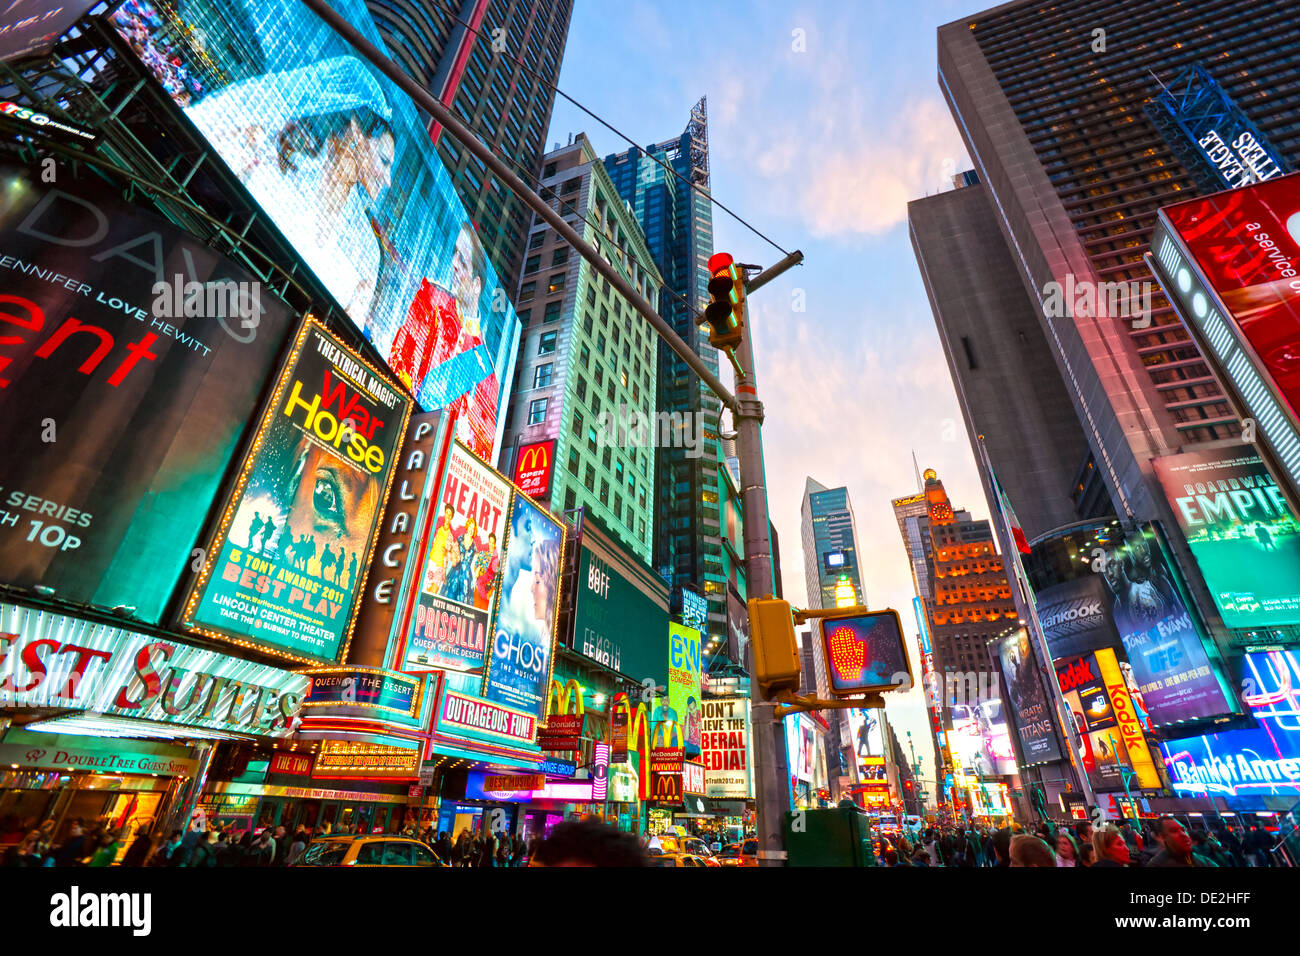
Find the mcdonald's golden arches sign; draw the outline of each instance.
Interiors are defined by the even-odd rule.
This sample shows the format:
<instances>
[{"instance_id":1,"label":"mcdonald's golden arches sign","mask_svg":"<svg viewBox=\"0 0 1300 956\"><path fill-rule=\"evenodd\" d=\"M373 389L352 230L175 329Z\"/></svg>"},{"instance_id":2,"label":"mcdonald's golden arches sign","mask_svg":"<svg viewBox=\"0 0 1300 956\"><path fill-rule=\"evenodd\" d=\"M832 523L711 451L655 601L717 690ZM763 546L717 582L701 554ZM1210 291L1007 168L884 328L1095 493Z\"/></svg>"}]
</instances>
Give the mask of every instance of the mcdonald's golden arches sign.
<instances>
[{"instance_id":1,"label":"mcdonald's golden arches sign","mask_svg":"<svg viewBox=\"0 0 1300 956\"><path fill-rule=\"evenodd\" d=\"M555 439L518 446L513 480L520 490L535 500L544 501L549 494L555 447Z\"/></svg>"}]
</instances>

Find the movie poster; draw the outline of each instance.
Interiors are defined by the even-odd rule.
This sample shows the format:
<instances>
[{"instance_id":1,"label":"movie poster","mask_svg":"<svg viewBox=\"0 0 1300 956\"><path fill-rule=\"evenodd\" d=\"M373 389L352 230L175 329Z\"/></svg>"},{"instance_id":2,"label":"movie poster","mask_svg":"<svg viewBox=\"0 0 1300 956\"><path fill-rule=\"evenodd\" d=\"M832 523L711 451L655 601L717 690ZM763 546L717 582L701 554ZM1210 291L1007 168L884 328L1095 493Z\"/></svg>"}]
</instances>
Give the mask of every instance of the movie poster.
<instances>
[{"instance_id":1,"label":"movie poster","mask_svg":"<svg viewBox=\"0 0 1300 956\"><path fill-rule=\"evenodd\" d=\"M354 609L361 596L369 559L410 411L410 402L388 381L314 321L307 320L280 379L201 573L186 602L182 624L201 634L251 643L269 652L304 661L337 663L346 651Z\"/></svg>"},{"instance_id":2,"label":"movie poster","mask_svg":"<svg viewBox=\"0 0 1300 956\"><path fill-rule=\"evenodd\" d=\"M484 694L485 698L529 712L545 720L554 648L564 536L563 526L523 495L514 494L509 522L509 531Z\"/></svg>"},{"instance_id":3,"label":"movie poster","mask_svg":"<svg viewBox=\"0 0 1300 956\"><path fill-rule=\"evenodd\" d=\"M1108 548L1100 577L1105 581L1111 614L1152 721L1157 726L1227 714L1233 710L1205 650L1198 620L1193 617L1172 570L1172 564L1152 524L1138 529L1121 544Z\"/></svg>"},{"instance_id":4,"label":"movie poster","mask_svg":"<svg viewBox=\"0 0 1300 956\"><path fill-rule=\"evenodd\" d=\"M498 411L511 379L521 325L413 102L304 5L288 0L127 0L109 18L126 43L294 248L318 280L427 411L442 409L457 419L456 436L487 461L496 461L499 438ZM384 46L363 0L333 0L331 5L375 45Z\"/></svg>"},{"instance_id":5,"label":"movie poster","mask_svg":"<svg viewBox=\"0 0 1300 956\"><path fill-rule=\"evenodd\" d=\"M1300 525L1266 466L1255 451L1246 447L1198 450L1153 460L1154 469L1226 626L1244 628L1300 624Z\"/></svg>"},{"instance_id":6,"label":"movie poster","mask_svg":"<svg viewBox=\"0 0 1300 956\"><path fill-rule=\"evenodd\" d=\"M420 578L418 599L403 669L414 671L427 670L479 671L484 664L491 613L501 577L502 549L511 492L509 483L457 442L452 447L434 512L428 516L428 546Z\"/></svg>"},{"instance_id":7,"label":"movie poster","mask_svg":"<svg viewBox=\"0 0 1300 956\"><path fill-rule=\"evenodd\" d=\"M1136 701L1131 700L1122 678L1116 653L1109 648L1094 653L1056 662L1056 669L1065 702L1070 710L1083 743L1085 768L1096 789L1123 789L1125 772L1131 772L1128 789L1159 791L1163 786L1135 711Z\"/></svg>"},{"instance_id":8,"label":"movie poster","mask_svg":"<svg viewBox=\"0 0 1300 956\"><path fill-rule=\"evenodd\" d=\"M192 555L292 325L288 308L251 274L160 217L127 203L96 176L81 182L69 166L58 168L58 188L43 184L20 167L4 166L0 214L0 545L0 583L23 589L50 587L62 601L132 609L132 620L159 624L178 582L188 573Z\"/></svg>"},{"instance_id":9,"label":"movie poster","mask_svg":"<svg viewBox=\"0 0 1300 956\"><path fill-rule=\"evenodd\" d=\"M1020 628L999 643L999 658L1024 762L1028 766L1061 759L1062 755L1055 728L1055 721L1039 675L1037 658L1031 643L1028 629Z\"/></svg>"}]
</instances>

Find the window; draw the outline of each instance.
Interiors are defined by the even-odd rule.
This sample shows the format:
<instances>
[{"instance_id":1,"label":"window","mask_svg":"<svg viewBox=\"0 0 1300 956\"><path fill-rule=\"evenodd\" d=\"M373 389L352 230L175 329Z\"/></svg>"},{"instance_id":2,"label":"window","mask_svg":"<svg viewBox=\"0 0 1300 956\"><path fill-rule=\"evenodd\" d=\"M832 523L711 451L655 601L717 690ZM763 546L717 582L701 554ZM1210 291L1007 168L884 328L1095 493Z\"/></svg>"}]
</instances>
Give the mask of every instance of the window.
<instances>
[{"instance_id":1,"label":"window","mask_svg":"<svg viewBox=\"0 0 1300 956\"><path fill-rule=\"evenodd\" d=\"M578 399L581 401L586 401L587 385L586 379L579 375L575 391Z\"/></svg>"},{"instance_id":2,"label":"window","mask_svg":"<svg viewBox=\"0 0 1300 956\"><path fill-rule=\"evenodd\" d=\"M576 478L580 473L580 468L579 455L576 448L570 448L568 459L568 469Z\"/></svg>"},{"instance_id":3,"label":"window","mask_svg":"<svg viewBox=\"0 0 1300 956\"><path fill-rule=\"evenodd\" d=\"M587 302L589 306L594 306L596 299L596 292L594 284L589 282L587 286Z\"/></svg>"},{"instance_id":4,"label":"window","mask_svg":"<svg viewBox=\"0 0 1300 956\"><path fill-rule=\"evenodd\" d=\"M560 191L565 195L578 191L580 184L580 177L574 177L564 182Z\"/></svg>"},{"instance_id":5,"label":"window","mask_svg":"<svg viewBox=\"0 0 1300 956\"><path fill-rule=\"evenodd\" d=\"M415 844L394 841L384 843L384 865L395 866L412 866L412 856L411 849Z\"/></svg>"},{"instance_id":6,"label":"window","mask_svg":"<svg viewBox=\"0 0 1300 956\"><path fill-rule=\"evenodd\" d=\"M419 866L433 866L438 859L432 851L421 845L411 842L408 846L411 858L411 864Z\"/></svg>"},{"instance_id":7,"label":"window","mask_svg":"<svg viewBox=\"0 0 1300 956\"><path fill-rule=\"evenodd\" d=\"M537 425L545 422L548 404L548 398L535 399L530 403L529 418L528 425Z\"/></svg>"},{"instance_id":8,"label":"window","mask_svg":"<svg viewBox=\"0 0 1300 956\"><path fill-rule=\"evenodd\" d=\"M564 290L566 284L567 274L562 272L554 274L550 277L547 290L548 294Z\"/></svg>"},{"instance_id":9,"label":"window","mask_svg":"<svg viewBox=\"0 0 1300 956\"><path fill-rule=\"evenodd\" d=\"M554 300L546 304L543 319L544 324L558 320L560 316L562 304L560 300Z\"/></svg>"},{"instance_id":10,"label":"window","mask_svg":"<svg viewBox=\"0 0 1300 956\"><path fill-rule=\"evenodd\" d=\"M620 380L623 387L626 388L629 382L627 370L625 368L620 374Z\"/></svg>"},{"instance_id":11,"label":"window","mask_svg":"<svg viewBox=\"0 0 1300 956\"><path fill-rule=\"evenodd\" d=\"M528 309L518 311L518 315L522 326L526 327L529 323L531 310Z\"/></svg>"},{"instance_id":12,"label":"window","mask_svg":"<svg viewBox=\"0 0 1300 956\"><path fill-rule=\"evenodd\" d=\"M529 249L531 250L540 247L544 242L546 234L546 230L542 230L531 235L529 242Z\"/></svg>"},{"instance_id":13,"label":"window","mask_svg":"<svg viewBox=\"0 0 1300 956\"><path fill-rule=\"evenodd\" d=\"M549 386L551 382L553 373L553 363L548 363L538 366L535 370L533 388L541 388Z\"/></svg>"},{"instance_id":14,"label":"window","mask_svg":"<svg viewBox=\"0 0 1300 956\"><path fill-rule=\"evenodd\" d=\"M603 368L597 363L594 369L594 374L596 386L598 389L604 384L604 375Z\"/></svg>"},{"instance_id":15,"label":"window","mask_svg":"<svg viewBox=\"0 0 1300 956\"><path fill-rule=\"evenodd\" d=\"M572 511L576 509L576 497L574 489L568 487L565 494L565 510Z\"/></svg>"},{"instance_id":16,"label":"window","mask_svg":"<svg viewBox=\"0 0 1300 956\"><path fill-rule=\"evenodd\" d=\"M540 266L540 255L533 255L528 257L524 266L524 273L526 274L534 272L538 270Z\"/></svg>"},{"instance_id":17,"label":"window","mask_svg":"<svg viewBox=\"0 0 1300 956\"><path fill-rule=\"evenodd\" d=\"M534 296L535 290L535 282L527 282L522 285L520 291L519 298L520 302L529 300Z\"/></svg>"},{"instance_id":18,"label":"window","mask_svg":"<svg viewBox=\"0 0 1300 956\"><path fill-rule=\"evenodd\" d=\"M603 356L606 351L606 339L603 333L597 335L596 348Z\"/></svg>"},{"instance_id":19,"label":"window","mask_svg":"<svg viewBox=\"0 0 1300 956\"><path fill-rule=\"evenodd\" d=\"M569 247L566 246L554 249L552 266L559 266L568 262L569 256Z\"/></svg>"},{"instance_id":20,"label":"window","mask_svg":"<svg viewBox=\"0 0 1300 956\"><path fill-rule=\"evenodd\" d=\"M594 490L595 484L595 474L594 467L590 464L586 466L584 481L584 485L589 490Z\"/></svg>"},{"instance_id":21,"label":"window","mask_svg":"<svg viewBox=\"0 0 1300 956\"><path fill-rule=\"evenodd\" d=\"M611 455L612 451L610 447L606 447L601 461L602 465L607 469L611 466Z\"/></svg>"},{"instance_id":22,"label":"window","mask_svg":"<svg viewBox=\"0 0 1300 956\"><path fill-rule=\"evenodd\" d=\"M557 164L553 162L545 165L543 172L543 178L548 178L554 176L556 172Z\"/></svg>"},{"instance_id":23,"label":"window","mask_svg":"<svg viewBox=\"0 0 1300 956\"><path fill-rule=\"evenodd\" d=\"M599 501L603 504L608 505L609 499L609 486L606 480L602 479L600 485Z\"/></svg>"},{"instance_id":24,"label":"window","mask_svg":"<svg viewBox=\"0 0 1300 956\"><path fill-rule=\"evenodd\" d=\"M590 312L588 312L583 321L583 325L584 331L586 331L588 335L592 334L594 330L593 320Z\"/></svg>"},{"instance_id":25,"label":"window","mask_svg":"<svg viewBox=\"0 0 1300 956\"><path fill-rule=\"evenodd\" d=\"M550 331L542 334L539 339L538 354L549 354L555 352L558 333L557 331Z\"/></svg>"},{"instance_id":26,"label":"window","mask_svg":"<svg viewBox=\"0 0 1300 956\"><path fill-rule=\"evenodd\" d=\"M624 467L622 461L616 463L615 472L616 484L622 485L624 473Z\"/></svg>"},{"instance_id":27,"label":"window","mask_svg":"<svg viewBox=\"0 0 1300 956\"><path fill-rule=\"evenodd\" d=\"M586 344L582 344L580 350L580 362L585 367L589 364L590 356L590 349Z\"/></svg>"},{"instance_id":28,"label":"window","mask_svg":"<svg viewBox=\"0 0 1300 956\"><path fill-rule=\"evenodd\" d=\"M580 438L582 434L584 421L582 415L576 411L573 416L572 425L572 433L576 436Z\"/></svg>"}]
</instances>

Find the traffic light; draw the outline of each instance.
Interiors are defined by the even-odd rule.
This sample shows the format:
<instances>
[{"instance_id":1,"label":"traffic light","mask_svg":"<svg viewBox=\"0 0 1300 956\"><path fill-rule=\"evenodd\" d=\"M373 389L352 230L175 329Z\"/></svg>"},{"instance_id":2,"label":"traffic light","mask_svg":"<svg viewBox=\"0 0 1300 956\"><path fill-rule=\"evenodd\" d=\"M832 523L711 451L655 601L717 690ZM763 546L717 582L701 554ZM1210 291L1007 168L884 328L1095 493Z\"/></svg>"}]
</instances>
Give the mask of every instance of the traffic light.
<instances>
[{"instance_id":1,"label":"traffic light","mask_svg":"<svg viewBox=\"0 0 1300 956\"><path fill-rule=\"evenodd\" d=\"M912 682L911 671L898 612L891 609L873 612L858 607L844 609L818 619L818 627L827 666L829 692L836 697L851 697L870 692L910 687Z\"/></svg>"},{"instance_id":2,"label":"traffic light","mask_svg":"<svg viewBox=\"0 0 1300 956\"><path fill-rule=\"evenodd\" d=\"M789 602L770 598L749 600L748 606L755 679L766 692L799 689L801 672L800 656L795 638L793 616Z\"/></svg>"},{"instance_id":3,"label":"traffic light","mask_svg":"<svg viewBox=\"0 0 1300 956\"><path fill-rule=\"evenodd\" d=\"M744 327L744 303L745 299L743 274L728 253L716 253L707 262L712 277L707 287L713 300L705 307L703 323L709 326L709 343L719 349L733 349L742 342Z\"/></svg>"}]
</instances>

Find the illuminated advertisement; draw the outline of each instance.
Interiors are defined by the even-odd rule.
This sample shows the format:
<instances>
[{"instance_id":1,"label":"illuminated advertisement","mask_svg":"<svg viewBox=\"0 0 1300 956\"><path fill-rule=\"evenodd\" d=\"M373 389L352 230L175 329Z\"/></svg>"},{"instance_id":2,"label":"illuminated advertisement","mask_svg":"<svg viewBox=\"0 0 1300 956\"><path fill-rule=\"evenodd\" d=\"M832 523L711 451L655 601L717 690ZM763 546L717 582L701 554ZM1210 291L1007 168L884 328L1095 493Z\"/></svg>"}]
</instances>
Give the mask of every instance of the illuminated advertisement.
<instances>
[{"instance_id":1,"label":"illuminated advertisement","mask_svg":"<svg viewBox=\"0 0 1300 956\"><path fill-rule=\"evenodd\" d=\"M164 638L0 602L0 706L75 710L108 717L128 717L174 725L186 725L253 736L285 737L298 726L301 704L310 683L306 676Z\"/></svg>"},{"instance_id":2,"label":"illuminated advertisement","mask_svg":"<svg viewBox=\"0 0 1300 956\"><path fill-rule=\"evenodd\" d=\"M684 746L687 754L699 754L701 747L701 730L702 698L700 678L702 632L672 622L669 626L668 657L668 681L667 708L661 712L661 719L680 722L684 730Z\"/></svg>"},{"instance_id":3,"label":"illuminated advertisement","mask_svg":"<svg viewBox=\"0 0 1300 956\"><path fill-rule=\"evenodd\" d=\"M670 623L666 598L657 600L647 585L652 579L661 586L662 582L645 572L639 572L636 565L622 560L617 551L609 555L618 561L606 560L591 547L595 538L588 530L584 532L579 561L579 576L573 637L574 651L639 683L650 678L657 686L668 683L668 661L664 649L664 635Z\"/></svg>"},{"instance_id":4,"label":"illuminated advertisement","mask_svg":"<svg viewBox=\"0 0 1300 956\"><path fill-rule=\"evenodd\" d=\"M1162 785L1153 763L1136 712L1142 706L1141 699L1130 694L1122 677L1114 650L1103 649L1094 653L1056 661L1055 665L1063 696L1074 720L1085 750L1083 757L1085 768L1096 789L1124 789L1124 770L1137 773L1127 789L1160 790Z\"/></svg>"},{"instance_id":5,"label":"illuminated advertisement","mask_svg":"<svg viewBox=\"0 0 1300 956\"><path fill-rule=\"evenodd\" d=\"M701 723L701 758L705 771L706 782L705 796L718 799L753 799L751 742L750 737L750 697L733 697L704 700Z\"/></svg>"},{"instance_id":6,"label":"illuminated advertisement","mask_svg":"<svg viewBox=\"0 0 1300 956\"><path fill-rule=\"evenodd\" d=\"M413 103L308 9L292 0L213 0L202 2L127 0L109 18L126 43L262 209L425 410L445 409L457 418L457 436L486 460L496 460L499 411L512 371L520 324ZM337 0L331 5L377 47L385 46L362 0Z\"/></svg>"},{"instance_id":7,"label":"illuminated advertisement","mask_svg":"<svg viewBox=\"0 0 1300 956\"><path fill-rule=\"evenodd\" d=\"M182 619L183 626L210 637L232 640L298 660L334 663L345 653L354 609L362 594L362 585L411 405L384 377L313 320L304 324L277 384L220 525L206 552L208 556L188 597Z\"/></svg>"},{"instance_id":8,"label":"illuminated advertisement","mask_svg":"<svg viewBox=\"0 0 1300 956\"><path fill-rule=\"evenodd\" d=\"M1288 807L1300 797L1300 652L1290 649L1246 653L1242 675L1243 698L1258 727L1163 742L1161 748L1173 789L1178 795L1221 797L1236 809L1263 809L1269 796L1283 801L1276 807Z\"/></svg>"},{"instance_id":9,"label":"illuminated advertisement","mask_svg":"<svg viewBox=\"0 0 1300 956\"><path fill-rule=\"evenodd\" d=\"M1107 549L1102 575L1111 599L1111 613L1152 723L1158 726L1233 712L1233 708L1206 653L1200 625L1172 570L1173 564L1155 527L1147 524L1121 544Z\"/></svg>"},{"instance_id":10,"label":"illuminated advertisement","mask_svg":"<svg viewBox=\"0 0 1300 956\"><path fill-rule=\"evenodd\" d=\"M122 202L120 190L75 181L72 170L59 171L60 190L39 184L17 167L4 166L0 226L0 272L5 280L0 315L0 541L0 582L20 589L51 588L65 602L129 608L137 620L158 624L178 582L189 570L193 550L256 410L263 385L271 375L292 323L286 306L266 291L245 318L155 314L155 284L180 276L202 288L257 289L255 277L159 217Z\"/></svg>"},{"instance_id":11,"label":"illuminated advertisement","mask_svg":"<svg viewBox=\"0 0 1300 956\"><path fill-rule=\"evenodd\" d=\"M524 495L513 495L504 565L483 696L544 718L548 703L547 691L551 678L559 598L559 581L565 529Z\"/></svg>"},{"instance_id":12,"label":"illuminated advertisement","mask_svg":"<svg viewBox=\"0 0 1300 956\"><path fill-rule=\"evenodd\" d=\"M305 709L325 707L335 711L342 707L358 707L377 712L377 717L390 716L413 718L419 715L421 679L376 668L349 666L351 667L310 669L304 672L311 680L311 685L303 704Z\"/></svg>"},{"instance_id":13,"label":"illuminated advertisement","mask_svg":"<svg viewBox=\"0 0 1300 956\"><path fill-rule=\"evenodd\" d=\"M420 579L420 587L403 669L411 671L432 670L478 671L484 665L491 612L501 577L501 561L511 492L509 483L466 448L455 442L450 451L434 514L429 516L428 546Z\"/></svg>"},{"instance_id":14,"label":"illuminated advertisement","mask_svg":"<svg viewBox=\"0 0 1300 956\"><path fill-rule=\"evenodd\" d=\"M1038 670L1038 664L1028 629L1021 627L999 643L999 659L1023 758L1027 766L1058 760L1062 758L1051 707L1045 694Z\"/></svg>"},{"instance_id":15,"label":"illuminated advertisement","mask_svg":"<svg viewBox=\"0 0 1300 956\"><path fill-rule=\"evenodd\" d=\"M1261 458L1248 446L1237 448L1192 451L1153 460L1154 469L1226 626L1248 628L1300 623L1300 524Z\"/></svg>"},{"instance_id":16,"label":"illuminated advertisement","mask_svg":"<svg viewBox=\"0 0 1300 956\"><path fill-rule=\"evenodd\" d=\"M549 496L556 441L551 439L543 442L520 445L517 451L513 481L520 491L538 501L544 502Z\"/></svg>"},{"instance_id":17,"label":"illuminated advertisement","mask_svg":"<svg viewBox=\"0 0 1300 956\"><path fill-rule=\"evenodd\" d=\"M535 715L493 703L475 696L446 689L439 710L439 731L448 731L457 735L516 745L532 745L537 733L537 719Z\"/></svg>"},{"instance_id":18,"label":"illuminated advertisement","mask_svg":"<svg viewBox=\"0 0 1300 956\"><path fill-rule=\"evenodd\" d=\"M0 60L6 61L18 58L49 53L57 39L96 4L97 0L11 0L0 18Z\"/></svg>"},{"instance_id":19,"label":"illuminated advertisement","mask_svg":"<svg viewBox=\"0 0 1300 956\"><path fill-rule=\"evenodd\" d=\"M959 756L963 766L987 775L1008 775L1016 772L1015 759L1008 728L1002 712L1002 700L996 696L968 704L950 704L947 709L951 727L948 731L950 746Z\"/></svg>"},{"instance_id":20,"label":"illuminated advertisement","mask_svg":"<svg viewBox=\"0 0 1300 956\"><path fill-rule=\"evenodd\" d=\"M831 692L838 695L852 694L867 690L895 687L911 682L910 667L904 645L898 615L891 610L853 617L817 621L827 664L827 677Z\"/></svg>"},{"instance_id":21,"label":"illuminated advertisement","mask_svg":"<svg viewBox=\"0 0 1300 956\"><path fill-rule=\"evenodd\" d=\"M1294 489L1300 486L1300 364L1295 360L1300 336L1300 174L1292 174L1169 206L1160 210L1148 260L1171 301L1197 337L1202 354L1246 414L1255 422L1260 440Z\"/></svg>"},{"instance_id":22,"label":"illuminated advertisement","mask_svg":"<svg viewBox=\"0 0 1300 956\"><path fill-rule=\"evenodd\" d=\"M320 749L316 755L313 777L325 778L418 778L420 768L420 751L376 743L326 739L321 742Z\"/></svg>"},{"instance_id":23,"label":"illuminated advertisement","mask_svg":"<svg viewBox=\"0 0 1300 956\"><path fill-rule=\"evenodd\" d=\"M1038 616L1052 659L1077 656L1099 648L1119 646L1120 642L1111 613L1114 600L1100 574L1087 574L1081 577L1038 590L1035 597ZM1111 574L1117 576L1123 567L1117 563Z\"/></svg>"}]
</instances>

